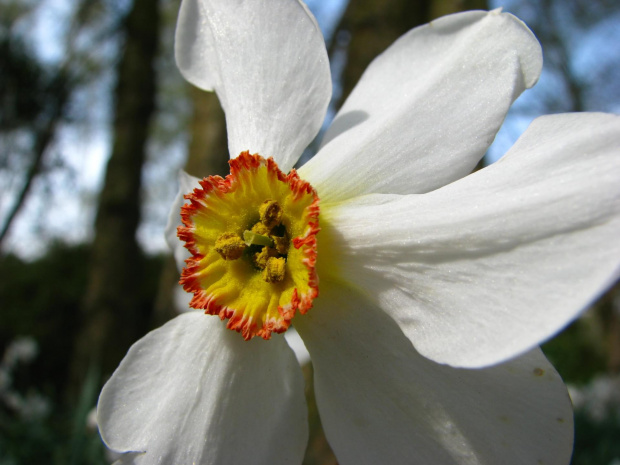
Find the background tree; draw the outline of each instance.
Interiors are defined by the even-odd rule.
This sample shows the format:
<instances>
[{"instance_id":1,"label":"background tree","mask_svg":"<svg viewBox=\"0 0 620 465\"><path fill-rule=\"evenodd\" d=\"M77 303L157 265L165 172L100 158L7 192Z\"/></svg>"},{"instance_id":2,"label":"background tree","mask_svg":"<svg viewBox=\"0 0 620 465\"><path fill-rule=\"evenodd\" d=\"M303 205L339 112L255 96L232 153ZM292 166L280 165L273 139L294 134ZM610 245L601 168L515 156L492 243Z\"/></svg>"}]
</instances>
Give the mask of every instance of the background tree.
<instances>
[{"instance_id":1,"label":"background tree","mask_svg":"<svg viewBox=\"0 0 620 465\"><path fill-rule=\"evenodd\" d=\"M15 183L5 182L11 192L12 203L6 209L0 229L0 251L15 219L25 203L35 180L44 171L46 159L57 137L60 127L71 119L70 104L74 96L98 70L86 51L80 47L79 40L84 30L90 28L99 15L100 5L98 0L83 0L76 3L75 10L64 38L64 58L54 65L45 64L26 40L25 33L17 30L16 25L35 10L35 6L27 2L12 0L1 5L0 36L0 60L2 67L0 78L0 138L2 145L0 152L0 173L4 179L18 179Z\"/></svg>"},{"instance_id":2,"label":"background tree","mask_svg":"<svg viewBox=\"0 0 620 465\"><path fill-rule=\"evenodd\" d=\"M227 176L229 170L228 161L229 157L227 143L226 123L223 110L215 93L206 92L188 84L184 84L191 103L191 115L188 123L189 139L187 150L187 159L184 169L189 174L200 178L211 175ZM179 310L174 301L174 293L178 286L180 275L174 259L170 256L163 267L155 307L154 326L159 326L176 315Z\"/></svg>"},{"instance_id":3,"label":"background tree","mask_svg":"<svg viewBox=\"0 0 620 465\"><path fill-rule=\"evenodd\" d=\"M75 347L73 362L74 383L77 387L90 366L97 366L105 373L112 372L128 348L148 327L150 309L146 309L147 315L141 314L139 304L141 280L144 274L142 255L136 240L136 233L140 219L142 170L151 120L155 104L156 84L154 64L157 50L159 30L159 2L151 0L135 0L123 24L124 45L118 67L115 95L112 153L107 165L104 185L99 198L87 287L83 302L83 323Z\"/></svg>"}]
</instances>

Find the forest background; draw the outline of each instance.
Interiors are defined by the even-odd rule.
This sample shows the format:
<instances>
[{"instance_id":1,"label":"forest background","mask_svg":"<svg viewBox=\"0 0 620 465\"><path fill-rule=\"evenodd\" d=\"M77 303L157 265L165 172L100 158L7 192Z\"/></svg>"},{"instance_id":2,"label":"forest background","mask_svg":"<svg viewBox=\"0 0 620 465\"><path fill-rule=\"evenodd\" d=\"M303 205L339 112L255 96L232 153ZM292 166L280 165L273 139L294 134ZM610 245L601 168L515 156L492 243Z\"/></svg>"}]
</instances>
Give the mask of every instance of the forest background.
<instances>
[{"instance_id":1,"label":"forest background","mask_svg":"<svg viewBox=\"0 0 620 465\"><path fill-rule=\"evenodd\" d=\"M196 176L227 173L225 118L215 95L194 89L182 79L174 64L173 39L179 0L0 0L0 464L110 464L92 418L99 390L134 341L176 315L175 292L179 275L163 240L163 230L177 186L177 171L183 169ZM308 0L323 32L331 58L334 89L328 122L371 60L407 30L443 15L469 9L503 8L526 21L543 45L545 64L540 83L518 99L479 168L500 158L536 115L573 111L603 111L620 113L620 2L613 0L388 0ZM620 290L618 283L578 320L542 348L568 384L575 407L576 431L573 465L620 465ZM305 364L311 433L304 465L337 463L323 435L312 393L312 366ZM306 160L317 147L314 143L304 155Z\"/></svg>"}]
</instances>

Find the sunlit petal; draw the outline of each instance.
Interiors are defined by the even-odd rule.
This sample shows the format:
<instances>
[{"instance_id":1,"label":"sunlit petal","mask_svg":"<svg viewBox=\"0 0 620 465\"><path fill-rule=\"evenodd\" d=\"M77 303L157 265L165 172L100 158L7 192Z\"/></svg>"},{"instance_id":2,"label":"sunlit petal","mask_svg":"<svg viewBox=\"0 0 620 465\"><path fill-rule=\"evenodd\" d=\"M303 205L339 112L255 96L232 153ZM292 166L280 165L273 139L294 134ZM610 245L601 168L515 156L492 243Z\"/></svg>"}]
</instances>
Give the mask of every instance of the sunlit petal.
<instances>
[{"instance_id":1,"label":"sunlit petal","mask_svg":"<svg viewBox=\"0 0 620 465\"><path fill-rule=\"evenodd\" d=\"M178 66L186 79L197 86L207 90L215 90L226 113L230 157L235 157L244 150L274 158L284 172L288 172L321 127L331 95L331 77L328 58L323 38L314 18L302 2L287 0L271 0L267 2L243 2L239 0L182 0L176 31L175 53Z\"/></svg>"},{"instance_id":2,"label":"sunlit petal","mask_svg":"<svg viewBox=\"0 0 620 465\"><path fill-rule=\"evenodd\" d=\"M178 177L179 189L171 206L164 234L167 243L174 256L179 273L185 265L185 259L190 258L190 253L184 246L183 242L178 239L177 232L177 227L182 225L180 213L182 205L186 202L184 195L191 193L194 188L199 188L199 179L190 175L183 171L180 171Z\"/></svg>"},{"instance_id":3,"label":"sunlit petal","mask_svg":"<svg viewBox=\"0 0 620 465\"><path fill-rule=\"evenodd\" d=\"M371 306L356 293L345 289L325 287L326 300L317 302L316 308L301 319L298 328L310 352L313 362L316 398L327 437L341 465L411 464L416 465L471 465L494 464L513 465L532 464L565 465L569 463L572 449L573 426L570 400L560 377L538 349L503 365L479 370L459 369L437 364L419 355L394 322L380 310Z\"/></svg>"},{"instance_id":4,"label":"sunlit petal","mask_svg":"<svg viewBox=\"0 0 620 465\"><path fill-rule=\"evenodd\" d=\"M553 335L573 319L618 276L620 253L620 117L603 114L569 114L543 117L535 121L507 155L499 162L432 193L406 196L371 196L333 208L323 208L323 250L329 261L318 272L323 276L333 269L361 288L395 319L420 352L433 360L457 366L484 366L503 361L528 350Z\"/></svg>"},{"instance_id":5,"label":"sunlit petal","mask_svg":"<svg viewBox=\"0 0 620 465\"><path fill-rule=\"evenodd\" d=\"M301 462L307 439L307 415L303 392L305 384L295 357L282 336L274 336L269 343L259 339L247 342L231 331L226 330L219 319L199 312L188 312L177 317L162 327L150 333L134 345L101 393L98 406L98 422L103 440L112 450L147 452L134 460L141 464L212 464L217 463L288 464Z\"/></svg>"},{"instance_id":6,"label":"sunlit petal","mask_svg":"<svg viewBox=\"0 0 620 465\"><path fill-rule=\"evenodd\" d=\"M324 147L299 173L313 183L324 201L345 199L365 193L421 193L433 190L468 174L482 157L495 136L511 104L525 88L532 86L538 78L542 63L540 47L534 36L522 22L510 15L493 12L472 12L444 17L429 24L415 29L403 36L369 66L359 83L341 109L325 137Z\"/></svg>"}]
</instances>

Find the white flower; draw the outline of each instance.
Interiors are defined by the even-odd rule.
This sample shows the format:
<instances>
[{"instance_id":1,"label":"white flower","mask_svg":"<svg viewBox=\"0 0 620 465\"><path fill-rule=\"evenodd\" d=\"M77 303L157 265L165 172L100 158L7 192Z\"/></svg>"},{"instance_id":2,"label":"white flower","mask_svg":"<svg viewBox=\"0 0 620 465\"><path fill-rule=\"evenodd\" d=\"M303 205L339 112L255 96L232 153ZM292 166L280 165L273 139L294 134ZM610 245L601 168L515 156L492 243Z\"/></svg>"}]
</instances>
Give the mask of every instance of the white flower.
<instances>
[{"instance_id":1,"label":"white flower","mask_svg":"<svg viewBox=\"0 0 620 465\"><path fill-rule=\"evenodd\" d=\"M318 154L298 171L301 178L313 185L320 199L320 228L316 265L321 289L310 310L292 320L310 353L315 371L316 398L327 437L341 464L568 464L573 434L570 402L561 379L536 346L565 326L618 275L620 259L620 117L602 114L567 114L538 118L500 162L468 176L487 149L514 99L537 81L542 62L540 47L532 33L515 17L495 11L454 14L407 33L372 63L334 121ZM217 318L194 311L182 314L136 343L102 391L97 412L102 437L112 450L145 452L120 462L192 464L293 464L302 462L307 436L303 378L295 357L282 336L246 341ZM321 126L331 90L327 53L317 25L303 3L293 0L259 2L224 0L183 0L177 28L176 60L184 76L197 86L216 91L225 109L231 158L246 150L273 158L286 173ZM178 195L167 236L181 267L188 254L176 237L183 197ZM197 188L196 179L182 177L182 194ZM181 236L200 238L199 230L186 224ZM199 262L195 251L189 268Z\"/></svg>"},{"instance_id":2,"label":"white flower","mask_svg":"<svg viewBox=\"0 0 620 465\"><path fill-rule=\"evenodd\" d=\"M36 340L29 336L19 337L10 343L5 352L1 363L5 367L9 369L20 363L29 363L37 357L38 353L38 346Z\"/></svg>"}]
</instances>

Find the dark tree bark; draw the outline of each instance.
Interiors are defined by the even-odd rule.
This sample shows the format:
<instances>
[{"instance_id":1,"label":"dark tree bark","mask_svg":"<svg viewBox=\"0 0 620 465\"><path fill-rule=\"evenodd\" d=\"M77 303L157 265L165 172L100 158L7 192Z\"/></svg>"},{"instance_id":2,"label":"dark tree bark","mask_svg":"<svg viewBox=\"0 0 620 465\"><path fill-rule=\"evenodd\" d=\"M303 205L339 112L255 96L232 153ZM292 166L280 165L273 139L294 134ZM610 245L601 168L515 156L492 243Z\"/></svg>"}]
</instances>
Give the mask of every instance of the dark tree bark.
<instances>
[{"instance_id":1,"label":"dark tree bark","mask_svg":"<svg viewBox=\"0 0 620 465\"><path fill-rule=\"evenodd\" d=\"M34 141L32 149L32 159L25 175L24 181L10 210L0 231L0 249L14 221L25 202L29 194L35 178L40 174L43 165L44 157L54 139L57 127L62 119L70 92L68 82L63 74L59 74L54 85L55 91L52 99L49 99L49 114L42 117L45 121L41 124L35 125L34 132Z\"/></svg>"},{"instance_id":2,"label":"dark tree bark","mask_svg":"<svg viewBox=\"0 0 620 465\"><path fill-rule=\"evenodd\" d=\"M210 175L219 175L223 176L229 173L227 138L225 116L218 99L215 93L203 91L192 86L190 90L193 106L193 114L190 123L191 138L188 150L188 159L186 165L186 171L190 174L201 178Z\"/></svg>"},{"instance_id":3,"label":"dark tree bark","mask_svg":"<svg viewBox=\"0 0 620 465\"><path fill-rule=\"evenodd\" d=\"M89 366L96 366L103 374L109 374L117 365L131 343L145 332L149 315L140 315L139 303L142 269L142 255L135 237L140 218L141 175L150 122L154 108L156 85L154 68L159 32L159 8L157 0L136 0L124 23L125 44L118 67L118 73L115 97L112 153L108 163L95 224L95 235L87 287L83 303L83 328L76 342L72 373L73 388L78 387Z\"/></svg>"},{"instance_id":4,"label":"dark tree bark","mask_svg":"<svg viewBox=\"0 0 620 465\"><path fill-rule=\"evenodd\" d=\"M229 173L227 139L225 116L218 99L215 93L203 91L191 85L189 90L193 106L192 116L189 124L190 140L188 148L188 156L185 168L186 172L199 178L215 175L225 176ZM154 327L159 326L178 314L174 301L174 289L179 286L179 272L173 259L169 258L165 265L160 278L160 285L155 304L153 323Z\"/></svg>"},{"instance_id":5,"label":"dark tree bark","mask_svg":"<svg viewBox=\"0 0 620 465\"><path fill-rule=\"evenodd\" d=\"M7 134L14 130L26 130L32 140L29 153L23 153L28 159L28 165L25 170L23 183L17 190L14 201L0 228L0 250L9 232L14 221L28 197L34 181L43 170L45 155L54 140L57 128L65 117L67 103L76 84L67 62L54 71L48 71L32 52L28 52L21 39L8 36L0 38L0 61L3 65L0 81L0 134ZM0 165L6 163L13 148L9 143L0 148Z\"/></svg>"}]
</instances>

